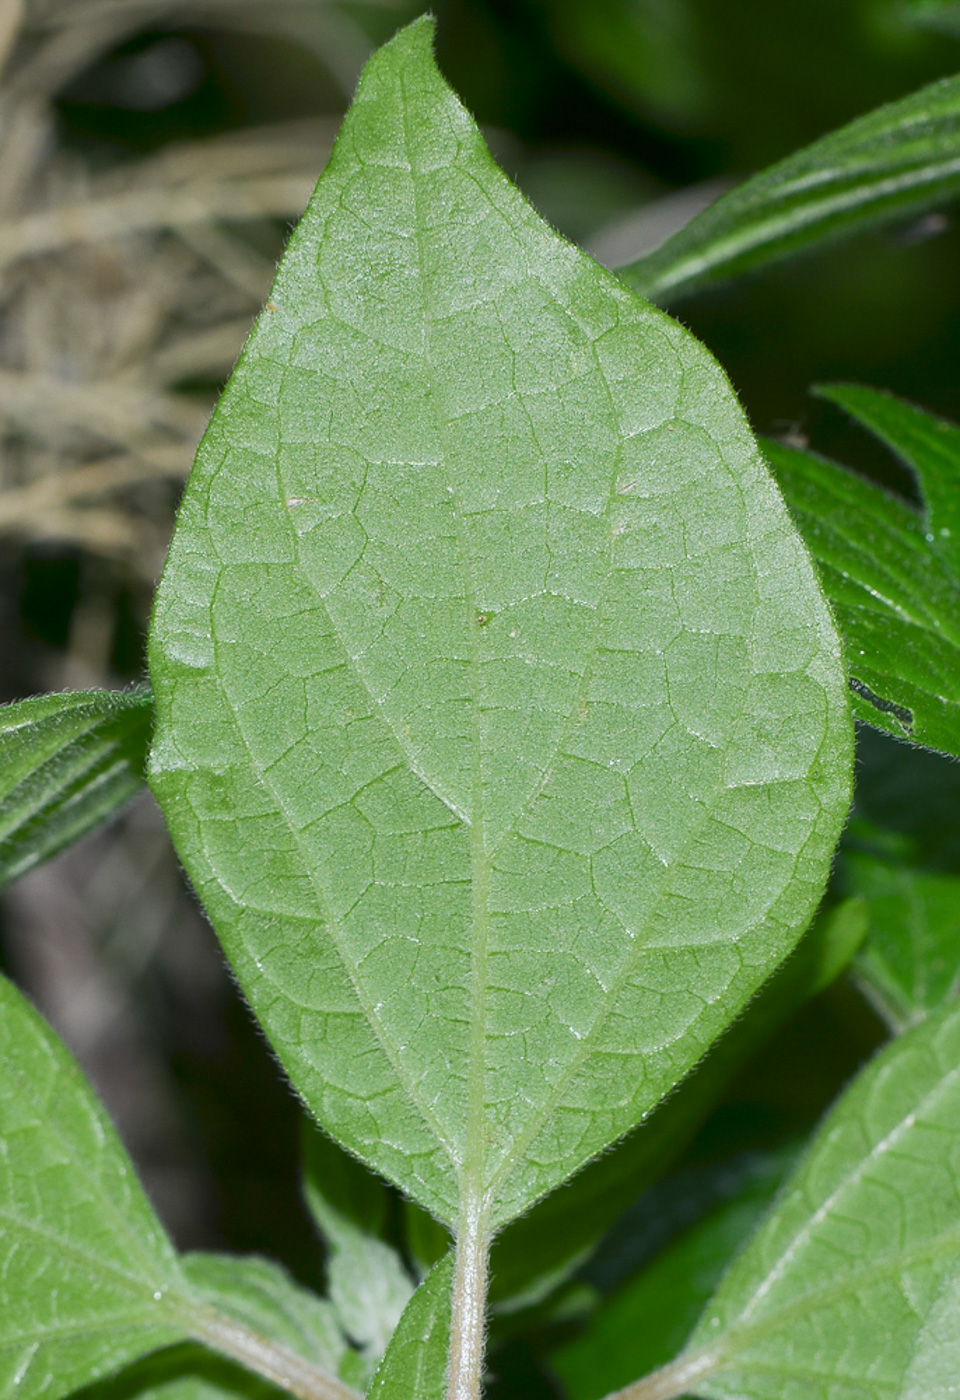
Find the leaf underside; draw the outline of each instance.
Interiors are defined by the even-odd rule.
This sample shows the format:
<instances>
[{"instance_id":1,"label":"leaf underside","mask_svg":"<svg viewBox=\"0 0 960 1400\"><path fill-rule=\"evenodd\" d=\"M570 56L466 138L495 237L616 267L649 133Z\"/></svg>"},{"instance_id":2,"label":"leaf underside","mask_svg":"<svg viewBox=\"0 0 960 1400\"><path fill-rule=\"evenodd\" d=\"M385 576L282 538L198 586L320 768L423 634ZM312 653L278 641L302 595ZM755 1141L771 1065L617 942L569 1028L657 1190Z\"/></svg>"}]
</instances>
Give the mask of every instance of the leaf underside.
<instances>
[{"instance_id":1,"label":"leaf underside","mask_svg":"<svg viewBox=\"0 0 960 1400\"><path fill-rule=\"evenodd\" d=\"M818 900L848 798L849 727L836 638L811 568L723 374L697 341L548 229L493 163L474 124L434 68L429 21L417 21L371 59L329 165L282 262L275 286L201 445L159 592L150 648L158 718L151 779L181 855L253 1006L299 1092L329 1132L448 1223L469 1195L500 1225L641 1119L686 1072L795 942Z\"/></svg>"}]
</instances>

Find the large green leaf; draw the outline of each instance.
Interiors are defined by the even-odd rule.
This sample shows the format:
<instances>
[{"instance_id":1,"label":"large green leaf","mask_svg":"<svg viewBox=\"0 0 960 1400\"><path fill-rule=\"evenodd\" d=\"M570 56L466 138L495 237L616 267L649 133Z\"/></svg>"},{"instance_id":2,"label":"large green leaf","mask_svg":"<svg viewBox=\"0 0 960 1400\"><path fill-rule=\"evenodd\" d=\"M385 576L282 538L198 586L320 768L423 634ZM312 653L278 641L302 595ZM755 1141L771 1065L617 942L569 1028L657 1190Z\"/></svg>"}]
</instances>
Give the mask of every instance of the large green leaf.
<instances>
[{"instance_id":1,"label":"large green leaf","mask_svg":"<svg viewBox=\"0 0 960 1400\"><path fill-rule=\"evenodd\" d=\"M934 83L902 99L874 110L765 170L721 197L650 255L617 270L629 287L652 299L674 301L706 285L726 279L879 223L907 219L930 207L955 198L960 192L960 76Z\"/></svg>"},{"instance_id":2,"label":"large green leaf","mask_svg":"<svg viewBox=\"0 0 960 1400\"><path fill-rule=\"evenodd\" d=\"M112 815L141 788L152 719L151 694L145 686L127 692L85 691L47 695L0 707L0 885L8 882L85 834Z\"/></svg>"},{"instance_id":3,"label":"large green leaf","mask_svg":"<svg viewBox=\"0 0 960 1400\"><path fill-rule=\"evenodd\" d=\"M811 568L723 374L696 340L547 228L503 175L432 61L430 22L417 21L371 59L331 159L198 453L157 600L150 649L158 717L151 778L179 850L251 1002L295 1084L326 1129L442 1219L501 1225L636 1123L687 1071L796 941L818 900L848 798L849 724L837 640Z\"/></svg>"},{"instance_id":4,"label":"large green leaf","mask_svg":"<svg viewBox=\"0 0 960 1400\"><path fill-rule=\"evenodd\" d=\"M355 1400L355 1393L335 1378L335 1368L345 1350L327 1305L298 1288L268 1261L224 1261L216 1256L193 1256L185 1270L147 1200L110 1121L65 1047L10 982L0 977L0 1395L51 1400L92 1383L155 1349L193 1336L308 1400Z\"/></svg>"},{"instance_id":5,"label":"large green leaf","mask_svg":"<svg viewBox=\"0 0 960 1400\"><path fill-rule=\"evenodd\" d=\"M942 1282L960 1268L960 1175L957 1171L957 1124L960 1113L960 1007L952 1003L889 1045L861 1074L831 1113L761 1228L728 1272L699 1323L686 1353L667 1370L678 1381L675 1390L664 1384L656 1395L678 1394L683 1385L699 1395L734 1400L874 1400L881 1396L898 1396L926 1320L930 1317ZM643 1384L628 1389L623 1400L642 1400Z\"/></svg>"},{"instance_id":6,"label":"large green leaf","mask_svg":"<svg viewBox=\"0 0 960 1400\"><path fill-rule=\"evenodd\" d=\"M617 1234L617 1218L662 1175L666 1168L683 1151L717 1103L732 1078L792 1014L831 983L847 967L867 932L867 910L862 900L851 898L819 914L796 950L767 983L747 1009L680 1087L628 1138L590 1164L571 1181L508 1226L493 1243L491 1297L493 1304L514 1309L521 1303L538 1302L595 1251L607 1230Z\"/></svg>"},{"instance_id":7,"label":"large green leaf","mask_svg":"<svg viewBox=\"0 0 960 1400\"><path fill-rule=\"evenodd\" d=\"M939 1294L920 1331L915 1348L898 1400L951 1400L957 1395L960 1372L960 1268L956 1268L944 1281Z\"/></svg>"},{"instance_id":8,"label":"large green leaf","mask_svg":"<svg viewBox=\"0 0 960 1400\"><path fill-rule=\"evenodd\" d=\"M444 1400L446 1392L447 1359L450 1341L451 1297L454 1258L452 1253L435 1265L408 1303L368 1393L368 1400Z\"/></svg>"},{"instance_id":9,"label":"large green leaf","mask_svg":"<svg viewBox=\"0 0 960 1400\"><path fill-rule=\"evenodd\" d=\"M856 717L887 731L942 750L960 754L960 529L950 497L950 472L960 473L960 430L890 396L852 386L834 386L817 392L839 403L899 451L915 469L927 503L924 510L820 456L767 440L763 446L795 519L816 560L842 634Z\"/></svg>"},{"instance_id":10,"label":"large green leaf","mask_svg":"<svg viewBox=\"0 0 960 1400\"><path fill-rule=\"evenodd\" d=\"M65 1048L11 984L0 978L0 1277L0 1395L60 1397L131 1360L186 1334L168 1298L182 1279L175 1253L151 1209L109 1121Z\"/></svg>"}]
</instances>

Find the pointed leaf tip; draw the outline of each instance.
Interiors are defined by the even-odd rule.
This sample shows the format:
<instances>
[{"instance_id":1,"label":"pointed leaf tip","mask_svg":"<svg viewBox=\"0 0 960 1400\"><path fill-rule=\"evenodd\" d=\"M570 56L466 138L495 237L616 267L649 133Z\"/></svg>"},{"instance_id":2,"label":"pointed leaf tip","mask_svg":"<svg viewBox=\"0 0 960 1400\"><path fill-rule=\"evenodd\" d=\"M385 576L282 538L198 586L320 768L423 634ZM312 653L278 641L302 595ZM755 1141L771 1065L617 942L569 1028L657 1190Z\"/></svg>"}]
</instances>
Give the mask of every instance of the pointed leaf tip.
<instances>
[{"instance_id":1,"label":"pointed leaf tip","mask_svg":"<svg viewBox=\"0 0 960 1400\"><path fill-rule=\"evenodd\" d=\"M496 1226L515 1216L639 1120L689 1069L796 941L820 896L848 799L851 731L837 639L810 566L722 370L690 335L549 229L492 160L477 127L434 67L409 58L430 32L423 21L372 59L317 191L285 254L271 298L280 311L259 321L210 424L186 492L154 616L150 659L159 715L150 773L179 850L255 1009L298 1088L325 1129L447 1224L480 1193Z\"/></svg>"}]
</instances>

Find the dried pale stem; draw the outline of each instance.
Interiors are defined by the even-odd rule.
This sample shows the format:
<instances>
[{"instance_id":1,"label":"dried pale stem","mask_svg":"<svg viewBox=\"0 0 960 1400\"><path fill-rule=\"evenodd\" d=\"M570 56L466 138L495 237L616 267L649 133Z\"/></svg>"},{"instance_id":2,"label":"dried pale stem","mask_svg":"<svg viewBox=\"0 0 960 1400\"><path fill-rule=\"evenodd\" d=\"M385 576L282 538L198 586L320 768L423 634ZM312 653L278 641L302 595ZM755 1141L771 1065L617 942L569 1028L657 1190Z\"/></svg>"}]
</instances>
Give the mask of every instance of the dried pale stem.
<instances>
[{"instance_id":1,"label":"dried pale stem","mask_svg":"<svg viewBox=\"0 0 960 1400\"><path fill-rule=\"evenodd\" d=\"M329 1375L299 1356L211 1308L200 1308L190 1314L188 1326L192 1336L288 1391L300 1400L360 1400L358 1393L337 1378Z\"/></svg>"},{"instance_id":2,"label":"dried pale stem","mask_svg":"<svg viewBox=\"0 0 960 1400\"><path fill-rule=\"evenodd\" d=\"M174 188L132 191L104 198L66 203L0 225L0 269L22 258L61 250L75 244L97 242L138 232L180 228L217 219L248 219L267 216L300 216L312 190L315 178L295 173L249 180L199 181Z\"/></svg>"}]
</instances>

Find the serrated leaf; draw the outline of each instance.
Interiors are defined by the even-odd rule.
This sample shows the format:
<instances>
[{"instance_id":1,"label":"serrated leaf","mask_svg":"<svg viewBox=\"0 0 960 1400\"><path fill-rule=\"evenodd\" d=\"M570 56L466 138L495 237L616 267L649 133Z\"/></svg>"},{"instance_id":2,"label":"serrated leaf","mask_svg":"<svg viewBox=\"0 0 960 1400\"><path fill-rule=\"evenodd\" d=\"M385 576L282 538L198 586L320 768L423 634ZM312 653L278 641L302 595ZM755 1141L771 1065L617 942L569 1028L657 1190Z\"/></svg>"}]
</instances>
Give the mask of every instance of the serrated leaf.
<instances>
[{"instance_id":1,"label":"serrated leaf","mask_svg":"<svg viewBox=\"0 0 960 1400\"><path fill-rule=\"evenodd\" d=\"M602 1302L590 1318L581 1335L550 1355L550 1367L563 1381L566 1400L596 1400L669 1361L680 1350L733 1256L752 1232L781 1182L793 1154L782 1153L756 1159L749 1164L735 1193L674 1240L645 1268Z\"/></svg>"},{"instance_id":2,"label":"serrated leaf","mask_svg":"<svg viewBox=\"0 0 960 1400\"><path fill-rule=\"evenodd\" d=\"M539 1302L595 1252L607 1231L616 1233L619 1216L656 1181L685 1148L719 1100L730 1081L792 1014L826 987L847 967L867 933L867 910L862 900L849 898L819 914L796 950L681 1086L632 1135L587 1166L578 1176L505 1228L492 1245L491 1301L501 1309Z\"/></svg>"},{"instance_id":3,"label":"serrated leaf","mask_svg":"<svg viewBox=\"0 0 960 1400\"><path fill-rule=\"evenodd\" d=\"M435 69L428 21L417 21L371 59L327 170L281 264L275 287L201 444L157 600L150 653L159 716L151 778L179 850L251 1002L295 1084L326 1129L443 1220L509 1221L640 1119L681 1078L795 942L817 903L848 798L849 728L835 635L809 565L722 372L699 343L546 227L493 163L475 126Z\"/></svg>"},{"instance_id":4,"label":"serrated leaf","mask_svg":"<svg viewBox=\"0 0 960 1400\"><path fill-rule=\"evenodd\" d=\"M114 815L141 788L152 720L152 697L147 687L124 692L82 691L48 695L0 706L0 885L7 883L53 855Z\"/></svg>"},{"instance_id":5,"label":"serrated leaf","mask_svg":"<svg viewBox=\"0 0 960 1400\"><path fill-rule=\"evenodd\" d=\"M960 430L888 395L848 385L817 389L819 395L832 398L899 451L917 472L921 488L932 493L924 513L888 491L818 455L765 440L764 449L794 517L814 557L843 638L856 717L894 734L950 753L960 753L960 549L950 530L960 530L949 502L949 472L960 472Z\"/></svg>"},{"instance_id":6,"label":"serrated leaf","mask_svg":"<svg viewBox=\"0 0 960 1400\"><path fill-rule=\"evenodd\" d=\"M712 1400L821 1400L840 1395L867 1399L900 1393L923 1324L931 1314L942 1280L956 1271L960 1257L960 1179L956 1159L956 1126L960 1112L960 1007L952 1003L892 1043L863 1071L826 1120L799 1169L789 1181L760 1230L728 1272L693 1335L688 1351L670 1368L691 1390Z\"/></svg>"},{"instance_id":7,"label":"serrated leaf","mask_svg":"<svg viewBox=\"0 0 960 1400\"><path fill-rule=\"evenodd\" d=\"M617 270L627 285L652 300L673 302L694 291L881 223L906 219L960 195L960 77L948 77L873 111L771 166L719 198L651 254Z\"/></svg>"},{"instance_id":8,"label":"serrated leaf","mask_svg":"<svg viewBox=\"0 0 960 1400\"><path fill-rule=\"evenodd\" d=\"M341 1327L360 1349L370 1378L384 1351L415 1288L397 1252L381 1237L386 1215L385 1190L365 1168L320 1134L312 1130L304 1140L304 1191L306 1202L330 1249L327 1267L328 1290Z\"/></svg>"},{"instance_id":9,"label":"serrated leaf","mask_svg":"<svg viewBox=\"0 0 960 1400\"><path fill-rule=\"evenodd\" d=\"M446 1390L447 1360L450 1344L451 1297L454 1269L454 1257L452 1253L433 1267L408 1304L368 1392L367 1400L445 1400Z\"/></svg>"},{"instance_id":10,"label":"serrated leaf","mask_svg":"<svg viewBox=\"0 0 960 1400\"><path fill-rule=\"evenodd\" d=\"M195 1252L182 1256L182 1268L196 1295L251 1331L285 1347L290 1351L330 1375L339 1375L348 1350L332 1305L296 1283L281 1265L264 1257Z\"/></svg>"},{"instance_id":11,"label":"serrated leaf","mask_svg":"<svg viewBox=\"0 0 960 1400\"><path fill-rule=\"evenodd\" d=\"M112 1126L70 1055L10 982L0 978L0 1379L0 1394L28 1398L40 1394L53 1400L153 1349L184 1337L186 1331L169 1305L169 1294L182 1281L175 1253L147 1201Z\"/></svg>"},{"instance_id":12,"label":"serrated leaf","mask_svg":"<svg viewBox=\"0 0 960 1400\"><path fill-rule=\"evenodd\" d=\"M884 854L855 849L845 853L842 865L843 886L865 902L869 919L868 936L855 961L856 978L872 1003L897 1034L917 1023L943 1003L954 998L960 988L960 877L901 866Z\"/></svg>"}]
</instances>

